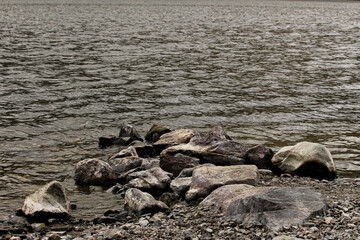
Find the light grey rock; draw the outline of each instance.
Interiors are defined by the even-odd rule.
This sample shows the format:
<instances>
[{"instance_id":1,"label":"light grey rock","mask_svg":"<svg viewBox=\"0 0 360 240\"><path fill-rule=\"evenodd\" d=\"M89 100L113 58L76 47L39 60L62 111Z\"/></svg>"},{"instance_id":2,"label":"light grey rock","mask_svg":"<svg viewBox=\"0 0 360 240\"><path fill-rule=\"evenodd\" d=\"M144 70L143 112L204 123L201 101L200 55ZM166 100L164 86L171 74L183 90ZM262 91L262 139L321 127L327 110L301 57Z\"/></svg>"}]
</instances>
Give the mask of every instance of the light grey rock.
<instances>
[{"instance_id":1,"label":"light grey rock","mask_svg":"<svg viewBox=\"0 0 360 240\"><path fill-rule=\"evenodd\" d=\"M127 176L128 186L128 187L133 188L137 188L143 191L153 192L166 189L169 187L171 181L172 175L172 174L167 172L163 170L159 167L155 167L150 169L142 171L132 173Z\"/></svg>"},{"instance_id":2,"label":"light grey rock","mask_svg":"<svg viewBox=\"0 0 360 240\"><path fill-rule=\"evenodd\" d=\"M202 166L195 169L192 176L191 185L189 190L186 194L186 200L189 201L208 196L211 192L217 188L225 185L236 184L245 184L254 185L258 182L259 178L258 169L255 165L237 165L233 166Z\"/></svg>"},{"instance_id":3,"label":"light grey rock","mask_svg":"<svg viewBox=\"0 0 360 240\"><path fill-rule=\"evenodd\" d=\"M80 185L108 185L114 183L116 178L115 173L111 166L107 163L101 160L97 159L86 159L77 163L75 169L75 182Z\"/></svg>"},{"instance_id":4,"label":"light grey rock","mask_svg":"<svg viewBox=\"0 0 360 240\"><path fill-rule=\"evenodd\" d=\"M109 160L110 161L117 158L122 158L131 156L138 157L138 155L135 148L132 146L131 146L127 148L122 150L111 157Z\"/></svg>"},{"instance_id":5,"label":"light grey rock","mask_svg":"<svg viewBox=\"0 0 360 240\"><path fill-rule=\"evenodd\" d=\"M113 158L109 160L109 163L111 167L112 167L114 171L116 176L120 176L121 174L133 169L137 168L141 166L143 162L143 159L136 156L129 156L127 157L117 158Z\"/></svg>"},{"instance_id":6,"label":"light grey rock","mask_svg":"<svg viewBox=\"0 0 360 240\"><path fill-rule=\"evenodd\" d=\"M309 187L286 187L282 188L258 188L250 189L238 195L228 206L226 210L226 220L236 221L244 225L260 223L274 231L277 231L285 227L302 224L306 220L315 215L323 215L327 207L322 194Z\"/></svg>"},{"instance_id":7,"label":"light grey rock","mask_svg":"<svg viewBox=\"0 0 360 240\"><path fill-rule=\"evenodd\" d=\"M196 134L196 132L190 129L181 129L166 133L160 136L160 139L154 143L155 147L157 145L174 145L184 143L188 143L192 137Z\"/></svg>"},{"instance_id":8,"label":"light grey rock","mask_svg":"<svg viewBox=\"0 0 360 240\"><path fill-rule=\"evenodd\" d=\"M130 212L136 215L141 215L147 213L155 213L159 211L168 211L169 209L166 204L160 201L155 200L153 196L148 193L143 192L138 189L134 188L130 188L125 192L125 196L126 208L128 208L129 212Z\"/></svg>"},{"instance_id":9,"label":"light grey rock","mask_svg":"<svg viewBox=\"0 0 360 240\"><path fill-rule=\"evenodd\" d=\"M171 181L170 186L170 187L172 191L180 196L182 196L189 190L191 183L191 177L178 177Z\"/></svg>"},{"instance_id":10,"label":"light grey rock","mask_svg":"<svg viewBox=\"0 0 360 240\"><path fill-rule=\"evenodd\" d=\"M309 176L315 178L324 179L334 179L336 176L336 170L334 162L330 152L326 147L322 145L317 143L305 142L301 142L293 146L288 146L281 149L274 155L271 161L281 171L285 173L302 176Z\"/></svg>"},{"instance_id":11,"label":"light grey rock","mask_svg":"<svg viewBox=\"0 0 360 240\"><path fill-rule=\"evenodd\" d=\"M60 182L56 181L52 181L39 189L34 193L26 197L22 209L23 213L29 218L36 219L40 219L45 220L51 218L66 218L70 217L70 204L68 199L64 188Z\"/></svg>"}]
</instances>

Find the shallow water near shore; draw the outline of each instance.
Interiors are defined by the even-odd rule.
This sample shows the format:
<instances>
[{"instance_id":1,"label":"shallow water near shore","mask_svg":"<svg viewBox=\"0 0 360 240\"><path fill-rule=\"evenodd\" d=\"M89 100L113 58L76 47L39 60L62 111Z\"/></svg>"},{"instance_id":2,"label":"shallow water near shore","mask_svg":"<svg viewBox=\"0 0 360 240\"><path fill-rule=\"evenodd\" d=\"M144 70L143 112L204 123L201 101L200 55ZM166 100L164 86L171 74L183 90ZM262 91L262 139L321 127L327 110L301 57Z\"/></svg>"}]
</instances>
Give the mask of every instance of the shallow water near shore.
<instances>
[{"instance_id":1,"label":"shallow water near shore","mask_svg":"<svg viewBox=\"0 0 360 240\"><path fill-rule=\"evenodd\" d=\"M51 180L64 181L72 201L79 206L74 215L89 219L109 208L116 208L122 204L120 197L105 193L101 188L79 189L73 183L74 165L83 158L98 157L104 159L116 152L117 148L99 149L97 140L100 136L117 133L121 123L125 121L135 126L140 133L145 134L154 122L174 129L189 128L203 132L220 123L225 127L232 138L249 146L265 144L277 152L281 147L303 141L321 142L331 151L341 177L360 177L360 171L360 56L358 41L360 37L360 3L354 2L238 1L102 1L0 1L0 212L11 213L20 206L26 196Z\"/></svg>"}]
</instances>

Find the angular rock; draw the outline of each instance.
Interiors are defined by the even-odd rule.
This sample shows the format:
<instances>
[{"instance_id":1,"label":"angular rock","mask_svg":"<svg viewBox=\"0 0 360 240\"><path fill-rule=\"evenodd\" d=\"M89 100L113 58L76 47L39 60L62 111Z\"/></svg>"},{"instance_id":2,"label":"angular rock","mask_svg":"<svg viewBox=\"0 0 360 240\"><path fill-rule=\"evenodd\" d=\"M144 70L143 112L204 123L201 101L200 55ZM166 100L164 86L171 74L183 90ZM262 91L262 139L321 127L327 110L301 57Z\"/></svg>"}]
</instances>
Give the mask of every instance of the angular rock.
<instances>
[{"instance_id":1,"label":"angular rock","mask_svg":"<svg viewBox=\"0 0 360 240\"><path fill-rule=\"evenodd\" d=\"M139 158L137 159L141 159L141 165L135 168L129 170L118 175L117 176L117 182L124 183L127 181L127 177L128 175L136 172L150 169L155 167L159 167L160 163L160 161L159 159L149 158ZM131 157L128 157L128 158L132 158ZM135 158L136 157L132 157L133 158Z\"/></svg>"},{"instance_id":2,"label":"angular rock","mask_svg":"<svg viewBox=\"0 0 360 240\"><path fill-rule=\"evenodd\" d=\"M311 188L307 187L298 187L294 188L288 187L283 188L261 188L251 189L250 193L244 194L230 203L226 210L226 216L227 220L235 221L243 224L244 225L260 223L274 231L277 231L284 227L288 227L301 224L306 220L316 215L323 215L327 207L327 206L322 195Z\"/></svg>"},{"instance_id":3,"label":"angular rock","mask_svg":"<svg viewBox=\"0 0 360 240\"><path fill-rule=\"evenodd\" d=\"M283 148L278 152L274 155L271 161L281 172L302 176L309 176L314 178L323 179L334 179L336 176L336 170L335 165L330 152L326 147L322 145L317 143L305 142L301 142L293 146L288 146Z\"/></svg>"},{"instance_id":4,"label":"angular rock","mask_svg":"<svg viewBox=\"0 0 360 240\"><path fill-rule=\"evenodd\" d=\"M97 159L86 159L77 163L75 169L75 180L76 184L83 185L108 185L114 183L116 178L115 173L111 166L107 163L101 160Z\"/></svg>"},{"instance_id":5,"label":"angular rock","mask_svg":"<svg viewBox=\"0 0 360 240\"><path fill-rule=\"evenodd\" d=\"M66 218L70 217L70 204L68 199L64 188L60 182L56 181L52 181L39 189L34 193L26 197L22 209L23 213L29 218L33 220L41 219L42 220L46 220L50 218Z\"/></svg>"},{"instance_id":6,"label":"angular rock","mask_svg":"<svg viewBox=\"0 0 360 240\"><path fill-rule=\"evenodd\" d=\"M163 126L154 124L145 136L145 140L152 142L156 142L160 137L162 135L166 133L171 132L171 130L170 129Z\"/></svg>"},{"instance_id":7,"label":"angular rock","mask_svg":"<svg viewBox=\"0 0 360 240\"><path fill-rule=\"evenodd\" d=\"M126 172L132 169L134 169L140 167L143 161L143 159L135 156L128 156L130 157L116 158L110 159L109 162L110 166L113 168L114 172L117 177Z\"/></svg>"},{"instance_id":8,"label":"angular rock","mask_svg":"<svg viewBox=\"0 0 360 240\"><path fill-rule=\"evenodd\" d=\"M125 192L125 196L126 208L128 208L129 212L139 216L140 215L148 213L155 213L159 211L168 211L169 209L166 204L160 201L155 200L153 196L148 193L143 192L138 189L134 188L130 188Z\"/></svg>"},{"instance_id":9,"label":"angular rock","mask_svg":"<svg viewBox=\"0 0 360 240\"><path fill-rule=\"evenodd\" d=\"M256 165L259 169L272 169L273 167L271 160L274 154L272 150L264 145L259 145L247 150L244 157L245 161L245 165L246 164Z\"/></svg>"},{"instance_id":10,"label":"angular rock","mask_svg":"<svg viewBox=\"0 0 360 240\"><path fill-rule=\"evenodd\" d=\"M128 145L132 142L137 140L142 141L143 141L142 137L141 136L132 125L126 123L122 123L121 128L120 126L119 138L121 138L125 140L125 144L123 145Z\"/></svg>"},{"instance_id":11,"label":"angular rock","mask_svg":"<svg viewBox=\"0 0 360 240\"><path fill-rule=\"evenodd\" d=\"M131 146L127 148L122 150L111 157L110 157L109 161L111 161L113 159L118 158L122 158L130 156L133 156L138 157L138 155L135 148L132 146Z\"/></svg>"},{"instance_id":12,"label":"angular rock","mask_svg":"<svg viewBox=\"0 0 360 240\"><path fill-rule=\"evenodd\" d=\"M223 141L232 140L230 136L228 136L225 130L222 126L218 125L218 126L213 127L207 134L204 138L195 138L192 142L196 145L212 145L215 143L221 142Z\"/></svg>"},{"instance_id":13,"label":"angular rock","mask_svg":"<svg viewBox=\"0 0 360 240\"><path fill-rule=\"evenodd\" d=\"M186 192L187 191L189 190L191 183L191 177L178 177L171 181L170 186L170 187L172 191L180 196L184 196Z\"/></svg>"},{"instance_id":14,"label":"angular rock","mask_svg":"<svg viewBox=\"0 0 360 240\"><path fill-rule=\"evenodd\" d=\"M121 142L122 139L115 137L117 136L111 135L109 136L107 136L99 137L99 146L102 147L107 147L111 146L115 144L119 144L120 145L125 143L125 141L123 142Z\"/></svg>"},{"instance_id":15,"label":"angular rock","mask_svg":"<svg viewBox=\"0 0 360 240\"><path fill-rule=\"evenodd\" d=\"M155 149L153 145L143 142L139 141L135 141L130 144L135 148L135 149L138 155L139 156L143 158L152 157L158 155L158 154Z\"/></svg>"},{"instance_id":16,"label":"angular rock","mask_svg":"<svg viewBox=\"0 0 360 240\"><path fill-rule=\"evenodd\" d=\"M160 157L160 167L165 171L173 173L175 177L185 168L190 168L199 165L200 161L198 158L192 157L178 153L174 155L164 155Z\"/></svg>"},{"instance_id":17,"label":"angular rock","mask_svg":"<svg viewBox=\"0 0 360 240\"><path fill-rule=\"evenodd\" d=\"M186 194L186 201L192 201L204 197L208 196L211 192L217 188L225 185L236 184L245 184L254 185L258 182L259 178L258 170L255 165L236 165L234 166L204 166L196 168L193 173L191 185L189 190Z\"/></svg>"},{"instance_id":18,"label":"angular rock","mask_svg":"<svg viewBox=\"0 0 360 240\"><path fill-rule=\"evenodd\" d=\"M162 135L159 140L154 143L154 145L174 145L184 143L188 143L193 136L194 136L196 132L190 129L180 129Z\"/></svg>"},{"instance_id":19,"label":"angular rock","mask_svg":"<svg viewBox=\"0 0 360 240\"><path fill-rule=\"evenodd\" d=\"M141 171L132 173L127 176L127 180L128 182L127 186L131 188L137 188L143 191L154 192L164 190L168 188L170 184L172 175L171 173L166 172L159 167L155 167L148 170Z\"/></svg>"}]
</instances>

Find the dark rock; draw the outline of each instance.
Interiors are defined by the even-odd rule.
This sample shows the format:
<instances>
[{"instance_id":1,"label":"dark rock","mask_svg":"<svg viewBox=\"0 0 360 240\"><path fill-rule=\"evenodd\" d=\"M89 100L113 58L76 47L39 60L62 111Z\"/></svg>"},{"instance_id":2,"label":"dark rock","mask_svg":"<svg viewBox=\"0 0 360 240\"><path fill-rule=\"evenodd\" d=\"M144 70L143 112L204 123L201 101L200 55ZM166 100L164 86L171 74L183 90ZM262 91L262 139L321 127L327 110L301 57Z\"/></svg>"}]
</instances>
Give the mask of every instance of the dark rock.
<instances>
[{"instance_id":1,"label":"dark rock","mask_svg":"<svg viewBox=\"0 0 360 240\"><path fill-rule=\"evenodd\" d=\"M311 188L308 187L286 188L256 188L245 194L240 194L237 199L231 202L226 210L226 216L227 220L235 221L245 225L260 223L273 230L273 231L277 231L285 227L302 224L307 219L316 215L323 215L327 207L325 203L322 195Z\"/></svg>"},{"instance_id":2,"label":"dark rock","mask_svg":"<svg viewBox=\"0 0 360 240\"><path fill-rule=\"evenodd\" d=\"M160 137L162 135L166 133L171 132L171 130L163 126L158 125L154 124L145 136L145 140L152 142L156 142Z\"/></svg>"},{"instance_id":3,"label":"dark rock","mask_svg":"<svg viewBox=\"0 0 360 240\"><path fill-rule=\"evenodd\" d=\"M108 147L114 145L120 145L125 144L125 141L113 135L109 135L111 136L107 136L99 137L99 146L102 147Z\"/></svg>"},{"instance_id":4,"label":"dark rock","mask_svg":"<svg viewBox=\"0 0 360 240\"><path fill-rule=\"evenodd\" d=\"M36 219L46 220L50 218L60 218L62 219L70 217L70 202L69 202L64 188L60 182L56 181L52 181L41 188L31 195L27 196L22 207L22 210L27 217L32 220L38 220Z\"/></svg>"},{"instance_id":5,"label":"dark rock","mask_svg":"<svg viewBox=\"0 0 360 240\"><path fill-rule=\"evenodd\" d=\"M130 144L135 148L135 149L138 155L139 156L143 158L153 157L157 155L159 155L158 154L155 149L153 145L144 142L136 141L135 141Z\"/></svg>"},{"instance_id":6,"label":"dark rock","mask_svg":"<svg viewBox=\"0 0 360 240\"><path fill-rule=\"evenodd\" d=\"M195 200L199 198L208 196L211 192L217 188L225 185L234 184L247 184L254 185L258 182L259 176L257 167L254 165L238 165L234 166L202 166L195 169L193 173L192 178L190 189L186 194L186 200L191 201Z\"/></svg>"},{"instance_id":7,"label":"dark rock","mask_svg":"<svg viewBox=\"0 0 360 240\"><path fill-rule=\"evenodd\" d=\"M174 155L162 155L160 158L160 167L165 171L173 173L175 177L185 168L190 168L199 165L200 159L196 158L181 154L182 153L178 153Z\"/></svg>"},{"instance_id":8,"label":"dark rock","mask_svg":"<svg viewBox=\"0 0 360 240\"><path fill-rule=\"evenodd\" d=\"M294 175L304 176L308 176L319 179L326 179L333 180L336 176L336 170L335 165L330 152L326 147L320 144L307 142L300 142L294 146L290 146L282 148L281 150L274 155L271 161L280 171L284 173L288 173Z\"/></svg>"},{"instance_id":9,"label":"dark rock","mask_svg":"<svg viewBox=\"0 0 360 240\"><path fill-rule=\"evenodd\" d=\"M245 164L255 165L260 169L272 169L273 167L271 160L274 154L272 150L264 145L258 145L246 151L245 157L244 158L245 160Z\"/></svg>"},{"instance_id":10,"label":"dark rock","mask_svg":"<svg viewBox=\"0 0 360 240\"><path fill-rule=\"evenodd\" d=\"M168 206L170 206L176 203L179 199L179 195L175 193L166 192L164 193L160 196L159 201L165 202L164 203Z\"/></svg>"},{"instance_id":11,"label":"dark rock","mask_svg":"<svg viewBox=\"0 0 360 240\"><path fill-rule=\"evenodd\" d=\"M117 222L117 219L112 217L102 216L101 217L95 218L93 221L94 224L111 224Z\"/></svg>"},{"instance_id":12,"label":"dark rock","mask_svg":"<svg viewBox=\"0 0 360 240\"><path fill-rule=\"evenodd\" d=\"M86 159L81 161L76 164L75 173L75 180L76 184L83 185L107 185L114 184L116 178L115 173L111 166L107 163L101 160L97 159Z\"/></svg>"},{"instance_id":13,"label":"dark rock","mask_svg":"<svg viewBox=\"0 0 360 240\"><path fill-rule=\"evenodd\" d=\"M125 196L126 207L129 211L129 212L139 216L140 215L148 213L155 213L159 211L168 211L169 209L166 204L160 201L155 200L153 196L152 196L148 193L143 192L135 188L131 188L126 191Z\"/></svg>"},{"instance_id":14,"label":"dark rock","mask_svg":"<svg viewBox=\"0 0 360 240\"><path fill-rule=\"evenodd\" d=\"M223 141L232 140L230 136L228 136L225 130L222 126L218 125L218 126L213 127L207 134L204 138L195 138L193 142L196 145L212 145L219 142Z\"/></svg>"},{"instance_id":15,"label":"dark rock","mask_svg":"<svg viewBox=\"0 0 360 240\"><path fill-rule=\"evenodd\" d=\"M169 187L171 180L172 174L167 172L163 170L159 167L155 167L150 169L142 171L132 173L127 176L127 180L128 182L127 187L140 189L143 191L153 192L160 191L167 189Z\"/></svg>"},{"instance_id":16,"label":"dark rock","mask_svg":"<svg viewBox=\"0 0 360 240\"><path fill-rule=\"evenodd\" d=\"M134 141L138 140L139 141L143 141L142 137L141 136L132 125L125 123L124 122L121 126L119 134L119 138L121 138L125 140L125 144L123 145L128 145Z\"/></svg>"}]
</instances>

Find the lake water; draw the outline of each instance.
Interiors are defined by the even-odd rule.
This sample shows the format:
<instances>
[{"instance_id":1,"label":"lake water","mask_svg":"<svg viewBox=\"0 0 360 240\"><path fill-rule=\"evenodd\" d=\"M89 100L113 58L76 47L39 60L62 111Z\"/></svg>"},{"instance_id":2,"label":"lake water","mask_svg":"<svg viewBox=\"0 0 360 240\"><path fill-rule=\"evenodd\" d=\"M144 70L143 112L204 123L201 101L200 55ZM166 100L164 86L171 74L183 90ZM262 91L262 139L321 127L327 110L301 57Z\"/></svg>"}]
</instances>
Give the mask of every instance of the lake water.
<instances>
[{"instance_id":1,"label":"lake water","mask_svg":"<svg viewBox=\"0 0 360 240\"><path fill-rule=\"evenodd\" d=\"M144 135L154 122L174 129L189 128L203 132L220 123L226 128L230 136L250 147L259 144L265 144L277 152L281 147L303 141L320 142L330 149L341 176L360 177L360 2L234 1L226 0L170 1L50 1L0 0L0 212L11 213L22 204L25 196L33 192L40 186L52 180L64 181L72 201L79 206L74 215L86 218L103 213L105 209L118 207L122 200L117 196L105 193L101 188L80 189L73 184L74 166L80 160L91 157L106 159L117 149L99 149L97 143L98 136L118 133L119 125L125 121L135 126Z\"/></svg>"}]
</instances>

